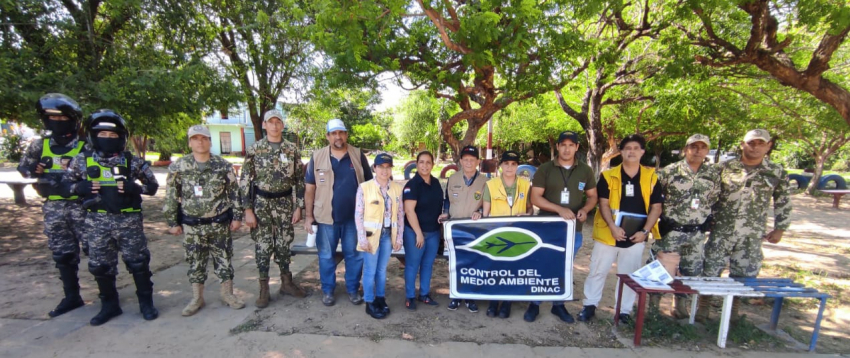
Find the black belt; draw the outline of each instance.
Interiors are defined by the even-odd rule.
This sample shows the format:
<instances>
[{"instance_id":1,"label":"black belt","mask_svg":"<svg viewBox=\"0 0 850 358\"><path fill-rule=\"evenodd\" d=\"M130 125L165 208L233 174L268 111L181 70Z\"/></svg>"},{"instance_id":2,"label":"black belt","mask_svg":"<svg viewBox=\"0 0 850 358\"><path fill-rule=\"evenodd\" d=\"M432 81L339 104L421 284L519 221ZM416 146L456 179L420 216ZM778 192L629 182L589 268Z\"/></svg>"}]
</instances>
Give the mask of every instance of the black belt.
<instances>
[{"instance_id":1,"label":"black belt","mask_svg":"<svg viewBox=\"0 0 850 358\"><path fill-rule=\"evenodd\" d=\"M671 231L676 231L686 233L691 233L701 231L703 225L679 225L671 227Z\"/></svg>"},{"instance_id":2,"label":"black belt","mask_svg":"<svg viewBox=\"0 0 850 358\"><path fill-rule=\"evenodd\" d=\"M291 187L288 189L284 191L276 193L262 190L255 186L254 189L255 193L260 196L264 198L271 199L275 199L285 197L291 195L292 191Z\"/></svg>"},{"instance_id":3,"label":"black belt","mask_svg":"<svg viewBox=\"0 0 850 358\"><path fill-rule=\"evenodd\" d=\"M233 216L233 212L231 208L229 210L216 216L207 218L203 218L186 215L184 214L182 218L182 224L190 226L209 225L215 223L231 223Z\"/></svg>"}]
</instances>

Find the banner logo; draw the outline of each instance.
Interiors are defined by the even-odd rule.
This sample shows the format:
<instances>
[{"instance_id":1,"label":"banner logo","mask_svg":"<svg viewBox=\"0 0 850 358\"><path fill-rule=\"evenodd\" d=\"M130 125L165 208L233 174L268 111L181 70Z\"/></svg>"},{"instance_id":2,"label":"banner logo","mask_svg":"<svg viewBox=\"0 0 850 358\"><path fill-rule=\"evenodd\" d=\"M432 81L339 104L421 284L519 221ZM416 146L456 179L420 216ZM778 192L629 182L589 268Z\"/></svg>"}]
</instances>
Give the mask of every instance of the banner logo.
<instances>
[{"instance_id":1,"label":"banner logo","mask_svg":"<svg viewBox=\"0 0 850 358\"><path fill-rule=\"evenodd\" d=\"M472 251L497 261L518 261L530 255L540 248L545 248L565 252L565 248L543 243L542 239L532 231L519 228L506 227L493 230L488 232L476 240L466 245L456 247L456 249Z\"/></svg>"}]
</instances>

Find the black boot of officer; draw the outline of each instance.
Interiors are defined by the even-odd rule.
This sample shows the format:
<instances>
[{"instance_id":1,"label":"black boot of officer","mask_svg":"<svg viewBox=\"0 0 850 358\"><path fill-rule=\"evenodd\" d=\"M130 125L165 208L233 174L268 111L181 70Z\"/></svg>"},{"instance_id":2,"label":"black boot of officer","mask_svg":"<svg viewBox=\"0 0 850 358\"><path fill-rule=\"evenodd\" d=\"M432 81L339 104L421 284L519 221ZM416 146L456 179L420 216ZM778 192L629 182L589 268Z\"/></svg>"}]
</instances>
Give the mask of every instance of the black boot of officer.
<instances>
[{"instance_id":1,"label":"black boot of officer","mask_svg":"<svg viewBox=\"0 0 850 358\"><path fill-rule=\"evenodd\" d=\"M78 266L79 260L76 254L72 253L57 255L53 254L53 258L56 263L55 267L59 270L60 275L60 279L63 283L63 288L65 296L55 309L47 313L51 317L56 317L75 309L81 307L85 304L80 295L80 289L78 275Z\"/></svg>"},{"instance_id":2,"label":"black boot of officer","mask_svg":"<svg viewBox=\"0 0 850 358\"><path fill-rule=\"evenodd\" d=\"M105 274L109 271L109 266L99 266L91 267L90 265L89 269L94 275L100 292L99 296L102 304L100 312L89 321L92 326L98 326L107 322L112 318L119 316L124 312L120 308L118 292L116 286L116 276Z\"/></svg>"},{"instance_id":3,"label":"black boot of officer","mask_svg":"<svg viewBox=\"0 0 850 358\"><path fill-rule=\"evenodd\" d=\"M158 310L154 307L153 300L153 283L151 279L152 275L149 266L149 256L146 260L137 262L126 262L127 269L133 276L136 288L136 292L139 302L140 312L145 320L155 320L158 316Z\"/></svg>"}]
</instances>

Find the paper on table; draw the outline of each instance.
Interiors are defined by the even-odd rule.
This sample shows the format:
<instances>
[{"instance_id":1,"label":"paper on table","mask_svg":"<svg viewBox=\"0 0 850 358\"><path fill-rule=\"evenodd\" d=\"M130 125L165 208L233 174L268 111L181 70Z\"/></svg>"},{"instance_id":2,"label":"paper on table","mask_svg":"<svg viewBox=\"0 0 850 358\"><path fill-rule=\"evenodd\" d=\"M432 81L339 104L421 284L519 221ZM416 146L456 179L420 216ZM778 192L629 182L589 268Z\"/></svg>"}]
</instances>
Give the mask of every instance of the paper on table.
<instances>
[{"instance_id":1,"label":"paper on table","mask_svg":"<svg viewBox=\"0 0 850 358\"><path fill-rule=\"evenodd\" d=\"M673 277L671 277L667 271L657 259L648 264L629 275L636 282L644 288L664 290L674 290L668 284L673 281Z\"/></svg>"}]
</instances>

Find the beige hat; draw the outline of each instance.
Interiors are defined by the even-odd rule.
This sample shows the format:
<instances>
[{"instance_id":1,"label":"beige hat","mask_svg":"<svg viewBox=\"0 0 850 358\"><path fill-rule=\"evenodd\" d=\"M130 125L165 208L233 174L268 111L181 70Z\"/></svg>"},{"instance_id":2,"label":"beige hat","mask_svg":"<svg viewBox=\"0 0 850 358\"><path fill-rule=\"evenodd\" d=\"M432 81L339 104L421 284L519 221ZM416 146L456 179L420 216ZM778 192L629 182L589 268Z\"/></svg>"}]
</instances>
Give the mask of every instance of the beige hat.
<instances>
[{"instance_id":1,"label":"beige hat","mask_svg":"<svg viewBox=\"0 0 850 358\"><path fill-rule=\"evenodd\" d=\"M211 134L209 129L205 126L201 125L194 125L189 128L188 133L188 138L190 138L195 135L202 135L211 138Z\"/></svg>"},{"instance_id":2,"label":"beige hat","mask_svg":"<svg viewBox=\"0 0 850 358\"><path fill-rule=\"evenodd\" d=\"M264 120L264 122L276 117L282 121L285 119L284 115L279 111L275 109L273 109L266 112L265 111L263 122Z\"/></svg>"},{"instance_id":3,"label":"beige hat","mask_svg":"<svg viewBox=\"0 0 850 358\"><path fill-rule=\"evenodd\" d=\"M744 142L748 142L755 139L760 139L766 142L770 142L771 138L769 132L763 129L755 129L746 133L746 134L743 140Z\"/></svg>"},{"instance_id":4,"label":"beige hat","mask_svg":"<svg viewBox=\"0 0 850 358\"><path fill-rule=\"evenodd\" d=\"M686 146L692 144L696 142L702 142L706 144L706 145L710 147L710 141L708 136L707 135L699 134L694 134L687 139Z\"/></svg>"}]
</instances>

